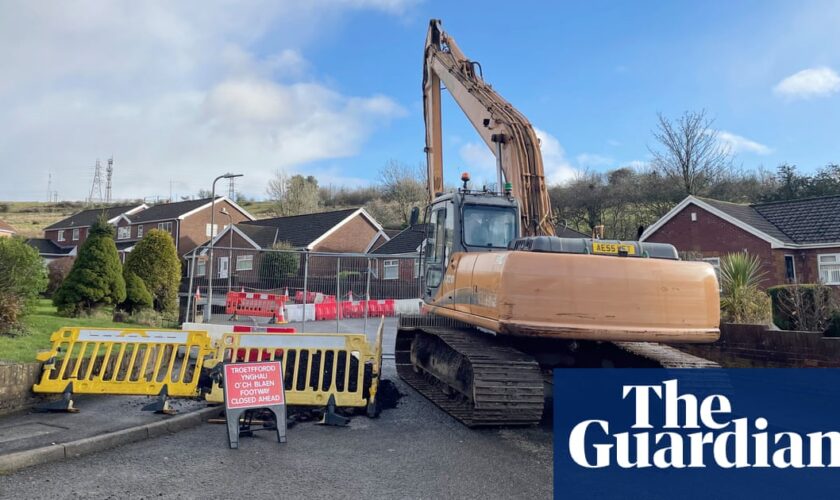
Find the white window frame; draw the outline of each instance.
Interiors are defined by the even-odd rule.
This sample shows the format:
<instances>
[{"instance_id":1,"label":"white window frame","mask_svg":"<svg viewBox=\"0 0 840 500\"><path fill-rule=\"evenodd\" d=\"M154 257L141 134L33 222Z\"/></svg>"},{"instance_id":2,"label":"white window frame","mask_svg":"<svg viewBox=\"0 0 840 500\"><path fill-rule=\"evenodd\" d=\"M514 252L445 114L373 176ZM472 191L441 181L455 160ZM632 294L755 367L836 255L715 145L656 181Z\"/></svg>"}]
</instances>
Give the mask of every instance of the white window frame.
<instances>
[{"instance_id":1,"label":"white window frame","mask_svg":"<svg viewBox=\"0 0 840 500\"><path fill-rule=\"evenodd\" d=\"M207 260L205 259L200 259L196 262L195 273L196 271L196 276L205 276L206 274Z\"/></svg>"},{"instance_id":2,"label":"white window frame","mask_svg":"<svg viewBox=\"0 0 840 500\"><path fill-rule=\"evenodd\" d=\"M80 230L79 228L75 228L72 232L72 241L78 241L80 238Z\"/></svg>"},{"instance_id":3,"label":"white window frame","mask_svg":"<svg viewBox=\"0 0 840 500\"><path fill-rule=\"evenodd\" d=\"M247 255L236 255L236 262L235 271L249 271L253 270L253 257L252 253ZM249 267L240 267L240 263L244 264L247 263Z\"/></svg>"},{"instance_id":4,"label":"white window frame","mask_svg":"<svg viewBox=\"0 0 840 500\"><path fill-rule=\"evenodd\" d=\"M840 285L840 253L831 253L829 254L818 254L817 256L818 272L820 280L823 284L830 285ZM823 257L833 257L834 262L829 262L823 263ZM831 276L835 271L838 276L838 280L830 280ZM832 268L827 270L825 275L830 279L824 279L823 267Z\"/></svg>"},{"instance_id":5,"label":"white window frame","mask_svg":"<svg viewBox=\"0 0 840 500\"><path fill-rule=\"evenodd\" d=\"M65 236L65 230L59 230L57 233L57 241L62 242L66 241Z\"/></svg>"},{"instance_id":6,"label":"white window frame","mask_svg":"<svg viewBox=\"0 0 840 500\"><path fill-rule=\"evenodd\" d=\"M214 237L218 235L218 224L213 224L213 231L211 235L211 225L210 223L206 223L205 232L205 236L208 237Z\"/></svg>"},{"instance_id":7,"label":"white window frame","mask_svg":"<svg viewBox=\"0 0 840 500\"><path fill-rule=\"evenodd\" d=\"M138 225L137 228L137 238L142 238L143 236L144 226L142 225Z\"/></svg>"},{"instance_id":8,"label":"white window frame","mask_svg":"<svg viewBox=\"0 0 840 500\"><path fill-rule=\"evenodd\" d=\"M130 226L121 226L117 228L117 238L118 240L122 240L129 239L131 234L131 230Z\"/></svg>"},{"instance_id":9,"label":"white window frame","mask_svg":"<svg viewBox=\"0 0 840 500\"><path fill-rule=\"evenodd\" d=\"M400 273L400 267L398 259L388 259L383 261L383 280L394 280L399 279ZM396 268L396 275L392 277L389 277L388 270L389 272L389 268Z\"/></svg>"},{"instance_id":10,"label":"white window frame","mask_svg":"<svg viewBox=\"0 0 840 500\"><path fill-rule=\"evenodd\" d=\"M172 223L173 222L170 221L166 222L162 222L158 223L158 229L161 230L171 233L172 231Z\"/></svg>"},{"instance_id":11,"label":"white window frame","mask_svg":"<svg viewBox=\"0 0 840 500\"><path fill-rule=\"evenodd\" d=\"M413 275L414 279L416 279L420 277L420 259L418 258L414 258L413 267L414 265L414 270Z\"/></svg>"}]
</instances>

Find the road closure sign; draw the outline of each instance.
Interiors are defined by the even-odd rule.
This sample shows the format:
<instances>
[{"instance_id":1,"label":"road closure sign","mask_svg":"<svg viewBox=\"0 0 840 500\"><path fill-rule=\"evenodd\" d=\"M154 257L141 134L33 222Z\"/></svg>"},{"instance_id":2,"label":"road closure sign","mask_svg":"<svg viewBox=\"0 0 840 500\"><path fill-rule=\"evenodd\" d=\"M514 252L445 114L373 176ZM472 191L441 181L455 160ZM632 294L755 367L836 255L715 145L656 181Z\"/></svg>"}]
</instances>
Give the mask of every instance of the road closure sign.
<instances>
[{"instance_id":1,"label":"road closure sign","mask_svg":"<svg viewBox=\"0 0 840 500\"><path fill-rule=\"evenodd\" d=\"M267 362L241 363L226 364L224 377L225 383L224 390L226 409L265 408L271 406L285 404L281 362L277 361Z\"/></svg>"},{"instance_id":2,"label":"road closure sign","mask_svg":"<svg viewBox=\"0 0 840 500\"><path fill-rule=\"evenodd\" d=\"M246 411L256 409L266 409L275 414L278 442L286 442L286 413L282 365L281 361L268 361L266 362L238 363L229 363L224 365L224 394L228 434L231 448L238 448L240 425L240 418Z\"/></svg>"}]
</instances>

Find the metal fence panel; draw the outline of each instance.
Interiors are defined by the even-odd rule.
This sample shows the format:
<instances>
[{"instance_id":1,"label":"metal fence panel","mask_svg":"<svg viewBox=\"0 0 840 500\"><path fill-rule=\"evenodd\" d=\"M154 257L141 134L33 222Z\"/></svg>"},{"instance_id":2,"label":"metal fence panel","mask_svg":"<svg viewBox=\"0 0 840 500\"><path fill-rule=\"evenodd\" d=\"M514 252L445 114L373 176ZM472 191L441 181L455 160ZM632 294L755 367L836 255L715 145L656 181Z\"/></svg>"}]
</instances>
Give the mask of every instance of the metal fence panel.
<instances>
[{"instance_id":1,"label":"metal fence panel","mask_svg":"<svg viewBox=\"0 0 840 500\"><path fill-rule=\"evenodd\" d=\"M208 276L210 253L208 247L199 247L186 256L181 287L182 321L194 321L197 317L206 322L225 322L231 318L226 313L226 299L231 291L286 296L286 320L305 322L326 319L340 321L344 319L377 317L394 313L389 304L382 306L381 301L401 301L420 298L422 287L419 259L417 255L400 255L320 253L304 251L213 246L213 277ZM328 314L329 318L317 317L322 303L336 303L335 314ZM257 318L245 318L254 323L265 321Z\"/></svg>"}]
</instances>

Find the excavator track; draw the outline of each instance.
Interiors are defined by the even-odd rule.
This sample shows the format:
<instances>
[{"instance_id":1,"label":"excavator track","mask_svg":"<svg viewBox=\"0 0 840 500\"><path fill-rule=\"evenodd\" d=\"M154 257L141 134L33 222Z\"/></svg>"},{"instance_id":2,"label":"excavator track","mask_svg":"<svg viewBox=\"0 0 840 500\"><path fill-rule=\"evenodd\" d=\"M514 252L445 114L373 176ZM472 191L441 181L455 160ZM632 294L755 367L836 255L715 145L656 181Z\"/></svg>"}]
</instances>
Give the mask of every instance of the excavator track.
<instances>
[{"instance_id":1,"label":"excavator track","mask_svg":"<svg viewBox=\"0 0 840 500\"><path fill-rule=\"evenodd\" d=\"M440 408L469 427L529 425L537 424L541 420L544 404L543 378L539 365L529 356L515 349L496 344L492 337L476 333L473 329L463 327L443 318L428 318L412 317L408 321L402 320L398 330L395 348L395 362L399 376ZM424 366L418 366L415 361L433 349L436 361ZM451 377L441 376L441 372L450 372Z\"/></svg>"},{"instance_id":2,"label":"excavator track","mask_svg":"<svg viewBox=\"0 0 840 500\"><path fill-rule=\"evenodd\" d=\"M443 410L469 427L488 426L532 425L540 422L544 406L544 379L541 367L530 355L500 342L494 336L480 332L470 325L449 318L425 315L401 316L395 346L395 360L398 376ZM659 367L669 369L721 368L717 363L686 353L665 344L638 342L613 342L599 345L605 346L612 345L613 349L603 349L604 360L615 359L615 348L626 354L618 366ZM684 384L699 393L726 393L731 386L723 371L695 371L690 378L683 375Z\"/></svg>"}]
</instances>

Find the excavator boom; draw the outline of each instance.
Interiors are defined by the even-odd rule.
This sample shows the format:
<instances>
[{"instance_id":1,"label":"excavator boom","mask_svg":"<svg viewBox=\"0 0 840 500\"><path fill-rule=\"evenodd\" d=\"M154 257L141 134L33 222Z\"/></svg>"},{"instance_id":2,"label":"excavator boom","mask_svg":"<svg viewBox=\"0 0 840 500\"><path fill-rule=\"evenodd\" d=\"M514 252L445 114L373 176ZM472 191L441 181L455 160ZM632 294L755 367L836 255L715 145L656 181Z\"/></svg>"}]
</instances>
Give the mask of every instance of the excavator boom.
<instances>
[{"instance_id":1,"label":"excavator boom","mask_svg":"<svg viewBox=\"0 0 840 500\"><path fill-rule=\"evenodd\" d=\"M539 141L533 128L527 119L483 80L479 63L470 60L465 56L451 36L442 31L439 20L431 20L426 40L423 79L424 108L426 128L426 148L430 200L444 192L443 173L441 107L441 82L456 101L491 152L496 158L499 175L496 190L501 193L504 181L510 183L513 197L519 201L522 232L525 236L554 235L555 231L552 219L550 202L545 183L544 171Z\"/></svg>"}]
</instances>

